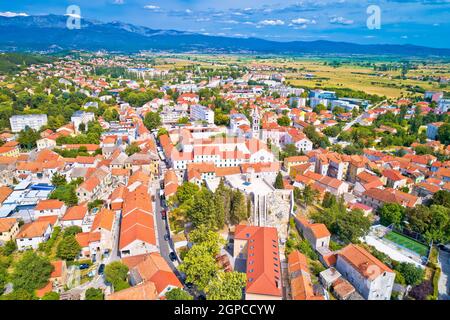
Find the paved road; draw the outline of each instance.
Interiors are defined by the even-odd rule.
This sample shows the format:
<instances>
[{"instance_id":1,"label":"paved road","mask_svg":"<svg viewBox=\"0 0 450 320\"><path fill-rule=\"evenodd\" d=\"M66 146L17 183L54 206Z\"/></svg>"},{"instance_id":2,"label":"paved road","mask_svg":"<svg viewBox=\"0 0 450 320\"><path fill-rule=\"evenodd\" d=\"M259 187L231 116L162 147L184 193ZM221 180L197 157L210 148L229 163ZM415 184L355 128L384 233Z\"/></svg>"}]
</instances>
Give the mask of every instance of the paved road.
<instances>
[{"instance_id":1,"label":"paved road","mask_svg":"<svg viewBox=\"0 0 450 320\"><path fill-rule=\"evenodd\" d=\"M445 252L441 250L440 249L439 256L439 263L441 266L441 275L438 283L439 293L439 300L450 300L450 294L449 296L450 290L450 253Z\"/></svg>"},{"instance_id":2,"label":"paved road","mask_svg":"<svg viewBox=\"0 0 450 320\"><path fill-rule=\"evenodd\" d=\"M181 282L184 283L184 280L181 274L177 268L179 262L173 262L169 257L170 252L175 252L173 242L171 237L168 242L164 239L164 235L169 233L167 224L167 220L162 219L161 210L163 210L159 196L160 188L160 181L158 180L150 186L152 194L155 194L155 211L154 209L157 228L157 232L160 254L166 261L172 270Z\"/></svg>"}]
</instances>

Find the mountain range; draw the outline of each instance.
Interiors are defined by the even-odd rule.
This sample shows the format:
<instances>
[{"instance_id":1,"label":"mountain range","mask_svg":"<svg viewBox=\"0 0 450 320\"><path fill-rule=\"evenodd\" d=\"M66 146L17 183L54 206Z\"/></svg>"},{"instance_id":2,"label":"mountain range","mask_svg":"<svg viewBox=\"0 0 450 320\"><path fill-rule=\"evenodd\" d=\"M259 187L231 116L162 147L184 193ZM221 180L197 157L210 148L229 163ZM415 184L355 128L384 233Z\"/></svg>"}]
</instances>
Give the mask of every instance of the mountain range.
<instances>
[{"instance_id":1,"label":"mountain range","mask_svg":"<svg viewBox=\"0 0 450 320\"><path fill-rule=\"evenodd\" d=\"M115 21L106 23L94 20L81 19L81 29L69 30L66 25L67 17L58 15L44 15L40 16L30 16L0 17L0 51L46 51L69 50L82 50L95 51L102 50L118 52L131 53L147 50L152 51L181 52L279 54L297 55L308 54L336 54L347 55L351 54L374 55L417 56L433 56L450 57L450 49L442 48L434 48L411 45L392 45L386 44L366 45L343 42L323 41L302 41L280 42L272 41L256 38L238 38L215 36L172 30L159 30Z\"/></svg>"}]
</instances>

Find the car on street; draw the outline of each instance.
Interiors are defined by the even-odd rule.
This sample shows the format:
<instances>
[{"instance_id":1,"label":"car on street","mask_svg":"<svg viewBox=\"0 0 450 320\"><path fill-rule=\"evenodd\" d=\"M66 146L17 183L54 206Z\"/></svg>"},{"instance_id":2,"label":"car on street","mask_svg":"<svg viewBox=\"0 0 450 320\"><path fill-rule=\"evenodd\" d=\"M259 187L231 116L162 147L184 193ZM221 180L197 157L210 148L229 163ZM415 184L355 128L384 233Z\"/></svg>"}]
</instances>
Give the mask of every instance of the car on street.
<instances>
[{"instance_id":1,"label":"car on street","mask_svg":"<svg viewBox=\"0 0 450 320\"><path fill-rule=\"evenodd\" d=\"M174 252L170 252L169 257L171 260L172 261L176 261L177 259L176 254Z\"/></svg>"},{"instance_id":2,"label":"car on street","mask_svg":"<svg viewBox=\"0 0 450 320\"><path fill-rule=\"evenodd\" d=\"M167 241L169 241L170 237L169 234L165 234L164 236L164 240Z\"/></svg>"},{"instance_id":3,"label":"car on street","mask_svg":"<svg viewBox=\"0 0 450 320\"><path fill-rule=\"evenodd\" d=\"M163 218L164 220L167 218L167 214L165 210L162 210L161 213L162 220Z\"/></svg>"},{"instance_id":4,"label":"car on street","mask_svg":"<svg viewBox=\"0 0 450 320\"><path fill-rule=\"evenodd\" d=\"M450 254L450 247L447 245L441 244L437 246L439 247L438 248L443 251L445 252L449 252Z\"/></svg>"},{"instance_id":5,"label":"car on street","mask_svg":"<svg viewBox=\"0 0 450 320\"><path fill-rule=\"evenodd\" d=\"M193 287L193 283L187 283L185 284L188 289L192 289Z\"/></svg>"},{"instance_id":6,"label":"car on street","mask_svg":"<svg viewBox=\"0 0 450 320\"><path fill-rule=\"evenodd\" d=\"M100 265L98 269L98 274L100 275L104 273L105 265L106 264L100 264Z\"/></svg>"}]
</instances>

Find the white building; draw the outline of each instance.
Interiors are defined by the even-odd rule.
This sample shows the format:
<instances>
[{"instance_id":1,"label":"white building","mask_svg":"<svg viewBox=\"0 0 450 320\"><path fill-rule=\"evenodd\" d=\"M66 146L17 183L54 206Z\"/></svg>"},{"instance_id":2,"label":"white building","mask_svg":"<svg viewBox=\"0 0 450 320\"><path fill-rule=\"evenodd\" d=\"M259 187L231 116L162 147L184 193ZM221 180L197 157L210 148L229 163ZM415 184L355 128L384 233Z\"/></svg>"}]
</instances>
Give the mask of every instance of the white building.
<instances>
[{"instance_id":1,"label":"white building","mask_svg":"<svg viewBox=\"0 0 450 320\"><path fill-rule=\"evenodd\" d=\"M450 99L440 99L438 104L438 108L437 108L440 113L443 113L447 112L450 107Z\"/></svg>"},{"instance_id":2,"label":"white building","mask_svg":"<svg viewBox=\"0 0 450 320\"><path fill-rule=\"evenodd\" d=\"M349 101L341 100L331 100L331 110L334 110L335 107L340 107L344 109L348 112L348 111L352 111L354 109L359 109L359 106L355 104L350 103Z\"/></svg>"},{"instance_id":3,"label":"white building","mask_svg":"<svg viewBox=\"0 0 450 320\"><path fill-rule=\"evenodd\" d=\"M74 126L75 132L78 133L79 133L79 127L81 123L85 124L87 130L87 126L90 121L94 121L95 119L95 114L91 112L76 111L72 116L71 119L71 121Z\"/></svg>"},{"instance_id":4,"label":"white building","mask_svg":"<svg viewBox=\"0 0 450 320\"><path fill-rule=\"evenodd\" d=\"M37 249L40 243L47 241L51 235L53 229L51 223L47 221L36 221L31 223L23 225L19 232L16 238L16 243L19 251L30 249Z\"/></svg>"},{"instance_id":5,"label":"white building","mask_svg":"<svg viewBox=\"0 0 450 320\"><path fill-rule=\"evenodd\" d=\"M354 244L350 244L337 253L337 257L336 268L355 288L366 300L390 300L395 278L395 273L384 264L364 249Z\"/></svg>"},{"instance_id":6,"label":"white building","mask_svg":"<svg viewBox=\"0 0 450 320\"><path fill-rule=\"evenodd\" d=\"M192 105L190 109L190 116L191 120L196 121L205 121L210 124L214 124L214 112L210 109L207 107L200 105Z\"/></svg>"},{"instance_id":7,"label":"white building","mask_svg":"<svg viewBox=\"0 0 450 320\"><path fill-rule=\"evenodd\" d=\"M15 115L10 118L10 123L12 132L19 132L27 127L28 127L37 131L41 129L41 127L47 125L47 115L45 114L33 114L29 115Z\"/></svg>"},{"instance_id":8,"label":"white building","mask_svg":"<svg viewBox=\"0 0 450 320\"><path fill-rule=\"evenodd\" d=\"M427 138L432 140L436 140L438 133L439 128L445 123L441 122L434 122L436 123L431 123L427 124L427 128L426 135L427 133Z\"/></svg>"}]
</instances>

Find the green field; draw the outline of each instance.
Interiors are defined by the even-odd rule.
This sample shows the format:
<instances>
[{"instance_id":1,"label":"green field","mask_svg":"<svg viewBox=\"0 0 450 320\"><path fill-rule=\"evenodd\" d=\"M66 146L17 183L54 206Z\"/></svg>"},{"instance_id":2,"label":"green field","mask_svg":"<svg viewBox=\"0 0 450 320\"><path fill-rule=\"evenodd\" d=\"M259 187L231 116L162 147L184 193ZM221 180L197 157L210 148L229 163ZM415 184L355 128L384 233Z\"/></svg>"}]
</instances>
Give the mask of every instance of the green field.
<instances>
[{"instance_id":1,"label":"green field","mask_svg":"<svg viewBox=\"0 0 450 320\"><path fill-rule=\"evenodd\" d=\"M428 247L427 246L416 241L412 239L394 231L392 231L385 235L386 239L412 251L415 252L421 256L427 256L428 251Z\"/></svg>"}]
</instances>

